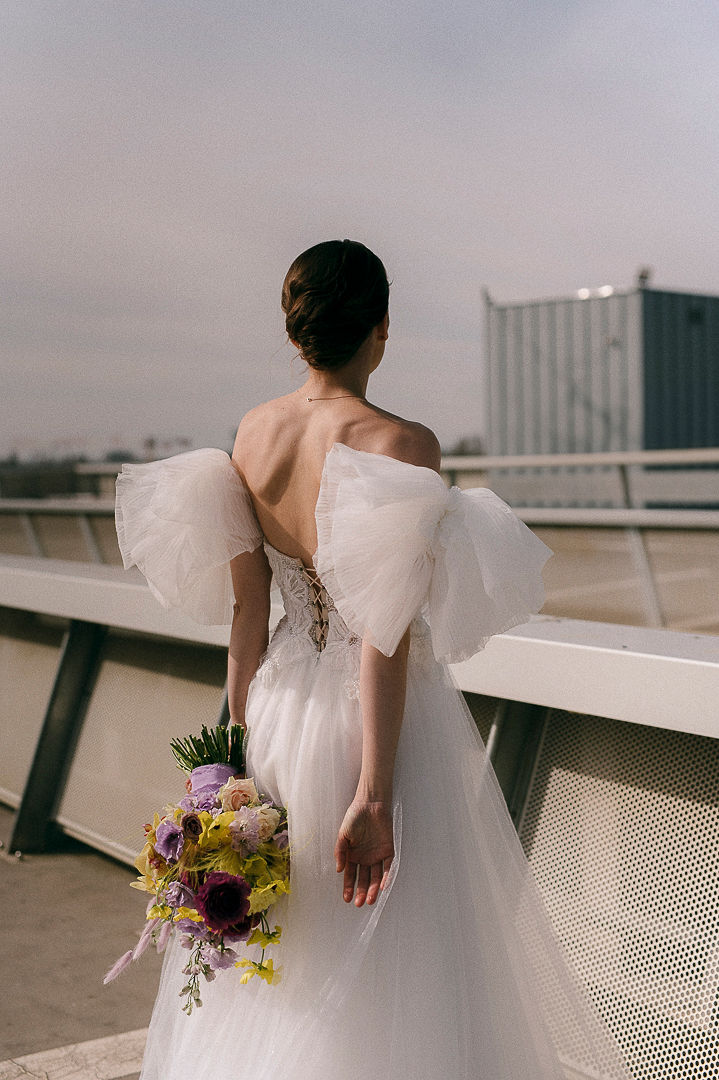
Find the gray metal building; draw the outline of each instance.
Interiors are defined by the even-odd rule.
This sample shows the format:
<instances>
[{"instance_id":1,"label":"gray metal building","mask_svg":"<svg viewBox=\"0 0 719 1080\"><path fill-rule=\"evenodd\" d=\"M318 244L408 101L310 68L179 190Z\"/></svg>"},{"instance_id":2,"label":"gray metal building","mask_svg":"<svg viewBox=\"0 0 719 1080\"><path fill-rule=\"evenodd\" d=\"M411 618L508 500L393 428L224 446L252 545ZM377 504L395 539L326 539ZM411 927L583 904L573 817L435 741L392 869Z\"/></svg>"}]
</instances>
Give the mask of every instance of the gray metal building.
<instances>
[{"instance_id":1,"label":"gray metal building","mask_svg":"<svg viewBox=\"0 0 719 1080\"><path fill-rule=\"evenodd\" d=\"M488 375L486 450L491 454L559 453L719 446L719 297L652 289L642 284L624 292L607 287L596 290L580 290L574 297L497 305L485 295Z\"/></svg>"}]
</instances>

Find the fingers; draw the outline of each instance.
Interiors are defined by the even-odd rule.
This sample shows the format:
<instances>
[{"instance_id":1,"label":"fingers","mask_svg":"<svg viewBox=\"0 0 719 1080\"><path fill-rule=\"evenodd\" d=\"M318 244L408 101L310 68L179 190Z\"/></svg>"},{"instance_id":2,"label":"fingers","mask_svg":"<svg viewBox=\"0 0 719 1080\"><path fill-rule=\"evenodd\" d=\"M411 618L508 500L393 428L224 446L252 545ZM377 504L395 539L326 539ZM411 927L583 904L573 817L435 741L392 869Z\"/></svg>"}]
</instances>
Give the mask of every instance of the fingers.
<instances>
[{"instance_id":1,"label":"fingers","mask_svg":"<svg viewBox=\"0 0 719 1080\"><path fill-rule=\"evenodd\" d=\"M349 903L354 898L354 902L357 907L361 907L366 903L371 905L376 902L380 889L384 889L388 878L389 868L383 875L383 863L381 862L368 866L359 865L355 863L348 862L345 868L343 887L343 899Z\"/></svg>"},{"instance_id":2,"label":"fingers","mask_svg":"<svg viewBox=\"0 0 719 1080\"><path fill-rule=\"evenodd\" d=\"M383 890L387 887L389 881L389 877L394 858L394 854L391 858L383 860L385 869L380 882L380 889Z\"/></svg>"},{"instance_id":3,"label":"fingers","mask_svg":"<svg viewBox=\"0 0 719 1080\"><path fill-rule=\"evenodd\" d=\"M347 861L344 868L343 893L343 899L349 904L352 900L354 892L357 864Z\"/></svg>"},{"instance_id":4,"label":"fingers","mask_svg":"<svg viewBox=\"0 0 719 1080\"><path fill-rule=\"evenodd\" d=\"M366 902L370 880L370 873L371 867L368 865L361 865L358 869L356 894L355 897L355 906L360 907Z\"/></svg>"},{"instance_id":5,"label":"fingers","mask_svg":"<svg viewBox=\"0 0 719 1080\"><path fill-rule=\"evenodd\" d=\"M382 863L376 863L371 866L370 871L370 875L369 888L367 894L367 903L371 905L376 901L379 891L382 874Z\"/></svg>"},{"instance_id":6,"label":"fingers","mask_svg":"<svg viewBox=\"0 0 719 1080\"><path fill-rule=\"evenodd\" d=\"M341 872L346 869L348 847L349 845L347 838L340 833L338 836L334 851L336 862L336 868L337 872Z\"/></svg>"}]
</instances>

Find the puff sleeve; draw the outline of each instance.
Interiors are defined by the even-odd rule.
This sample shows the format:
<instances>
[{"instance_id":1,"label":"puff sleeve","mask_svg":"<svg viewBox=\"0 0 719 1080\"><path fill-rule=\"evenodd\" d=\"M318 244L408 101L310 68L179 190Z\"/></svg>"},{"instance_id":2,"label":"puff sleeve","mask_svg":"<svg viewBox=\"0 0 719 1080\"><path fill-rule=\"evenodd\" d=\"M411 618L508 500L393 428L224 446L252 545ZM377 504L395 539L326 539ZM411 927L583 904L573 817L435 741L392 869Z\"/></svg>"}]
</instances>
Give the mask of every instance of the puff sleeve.
<instances>
[{"instance_id":1,"label":"puff sleeve","mask_svg":"<svg viewBox=\"0 0 719 1080\"><path fill-rule=\"evenodd\" d=\"M152 592L164 607L178 607L200 624L225 625L231 622L234 599L229 562L235 555L256 549L264 539L248 494L228 455L219 449L205 448L143 465L123 465L116 487L116 526L119 545L125 568L136 564L145 577Z\"/></svg>"},{"instance_id":2,"label":"puff sleeve","mask_svg":"<svg viewBox=\"0 0 719 1080\"><path fill-rule=\"evenodd\" d=\"M429 619L434 656L447 664L462 661L481 649L491 637L527 620L545 601L540 569L552 553L490 489L449 489L434 471L336 444L327 456L316 513L318 544L315 567L343 619L356 634L367 636L385 655L392 655L411 620L422 611Z\"/></svg>"}]
</instances>

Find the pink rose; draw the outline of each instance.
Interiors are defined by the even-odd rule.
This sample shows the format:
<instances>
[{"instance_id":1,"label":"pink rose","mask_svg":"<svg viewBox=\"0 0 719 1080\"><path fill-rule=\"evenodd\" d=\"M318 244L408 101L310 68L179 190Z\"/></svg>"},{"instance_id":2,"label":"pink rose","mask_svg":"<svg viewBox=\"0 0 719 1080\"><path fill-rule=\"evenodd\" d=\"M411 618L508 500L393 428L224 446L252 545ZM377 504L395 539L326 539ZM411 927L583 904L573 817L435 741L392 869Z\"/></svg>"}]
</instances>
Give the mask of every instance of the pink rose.
<instances>
[{"instance_id":1,"label":"pink rose","mask_svg":"<svg viewBox=\"0 0 719 1080\"><path fill-rule=\"evenodd\" d=\"M234 778L229 779L216 795L221 801L223 812L236 811L252 802L257 801L259 797L253 778Z\"/></svg>"}]
</instances>

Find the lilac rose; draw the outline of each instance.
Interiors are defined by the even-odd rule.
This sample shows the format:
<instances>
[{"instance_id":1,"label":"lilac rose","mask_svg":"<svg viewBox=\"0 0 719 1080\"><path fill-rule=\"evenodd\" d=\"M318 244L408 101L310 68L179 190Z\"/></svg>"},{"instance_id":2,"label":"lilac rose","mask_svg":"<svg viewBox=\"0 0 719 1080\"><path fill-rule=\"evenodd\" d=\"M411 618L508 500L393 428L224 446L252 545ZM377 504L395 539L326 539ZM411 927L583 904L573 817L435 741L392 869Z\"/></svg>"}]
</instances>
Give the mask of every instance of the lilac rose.
<instances>
[{"instance_id":1,"label":"lilac rose","mask_svg":"<svg viewBox=\"0 0 719 1080\"><path fill-rule=\"evenodd\" d=\"M157 827L154 848L169 865L177 862L182 852L184 843L184 834L181 827L171 821L164 821Z\"/></svg>"}]
</instances>

